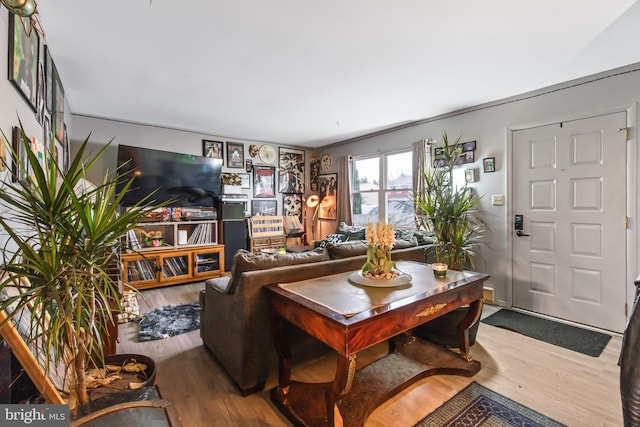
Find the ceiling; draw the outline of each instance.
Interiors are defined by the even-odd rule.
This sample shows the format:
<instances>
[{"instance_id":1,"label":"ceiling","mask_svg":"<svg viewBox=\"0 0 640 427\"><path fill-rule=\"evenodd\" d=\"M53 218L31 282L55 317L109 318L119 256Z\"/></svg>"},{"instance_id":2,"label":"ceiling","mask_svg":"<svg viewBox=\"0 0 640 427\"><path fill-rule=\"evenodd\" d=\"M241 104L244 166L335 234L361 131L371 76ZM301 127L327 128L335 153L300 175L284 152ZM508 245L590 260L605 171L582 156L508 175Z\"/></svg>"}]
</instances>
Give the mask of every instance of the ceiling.
<instances>
[{"instance_id":1,"label":"ceiling","mask_svg":"<svg viewBox=\"0 0 640 427\"><path fill-rule=\"evenodd\" d=\"M630 0L540 0L532 3L509 0L404 0L400 1L366 0L232 0L41 0L38 6L46 40L60 74L71 111L76 114L183 129L224 137L312 147L322 146L415 121L518 94L640 61L640 4Z\"/></svg>"}]
</instances>

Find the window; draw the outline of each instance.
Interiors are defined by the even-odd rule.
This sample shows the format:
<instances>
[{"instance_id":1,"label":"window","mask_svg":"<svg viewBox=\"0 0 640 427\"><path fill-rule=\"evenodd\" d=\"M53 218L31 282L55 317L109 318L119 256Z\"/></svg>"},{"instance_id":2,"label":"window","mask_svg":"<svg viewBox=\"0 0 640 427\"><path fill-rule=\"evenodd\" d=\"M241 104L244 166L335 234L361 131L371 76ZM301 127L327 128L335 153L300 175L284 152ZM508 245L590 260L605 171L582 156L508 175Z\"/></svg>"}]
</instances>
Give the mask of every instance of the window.
<instances>
[{"instance_id":1,"label":"window","mask_svg":"<svg viewBox=\"0 0 640 427\"><path fill-rule=\"evenodd\" d=\"M384 221L399 228L415 228L413 203L411 198L412 190L412 154L411 150L372 156L354 158L353 165L352 199L353 219L355 225L365 225L370 222Z\"/></svg>"}]
</instances>

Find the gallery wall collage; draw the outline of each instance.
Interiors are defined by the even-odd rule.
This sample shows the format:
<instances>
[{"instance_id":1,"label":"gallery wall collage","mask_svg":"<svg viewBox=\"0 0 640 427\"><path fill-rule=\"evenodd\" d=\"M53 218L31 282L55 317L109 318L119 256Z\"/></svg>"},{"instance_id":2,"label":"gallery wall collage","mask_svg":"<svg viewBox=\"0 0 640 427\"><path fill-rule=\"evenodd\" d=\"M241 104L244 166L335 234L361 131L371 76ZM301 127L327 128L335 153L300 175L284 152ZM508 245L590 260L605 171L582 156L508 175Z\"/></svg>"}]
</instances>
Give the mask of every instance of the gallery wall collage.
<instances>
[{"instance_id":1,"label":"gallery wall collage","mask_svg":"<svg viewBox=\"0 0 640 427\"><path fill-rule=\"evenodd\" d=\"M41 38L29 19L9 13L8 78L34 113L37 121L43 128L43 136L27 135L30 141L30 148L44 166L46 156L52 153L60 170L65 171L69 168L70 150L66 124L64 122L64 108L65 104L64 89L48 46L41 42ZM25 157L27 148L21 142L20 130L17 126L12 129L12 147L20 156L20 164ZM12 164L12 175L14 180L26 179L31 171L17 164Z\"/></svg>"},{"instance_id":2,"label":"gallery wall collage","mask_svg":"<svg viewBox=\"0 0 640 427\"><path fill-rule=\"evenodd\" d=\"M269 144L258 145L250 144L248 148L249 157L245 160L245 152L243 143L203 140L203 156L223 160L223 167L243 169L243 172L222 174L223 193L238 192L242 189L252 189L251 216L272 215L296 216L301 222L303 218L303 194L308 190L319 194L321 199L331 190L335 196L337 174L320 175L321 169L328 170L332 167L330 163L327 168L321 168L321 158L314 155L310 161L310 182L307 190L305 179L305 150L282 147L276 148ZM282 195L283 213L278 213L277 193ZM325 217L320 219L335 219L335 215L331 217ZM328 155L322 156L331 159Z\"/></svg>"}]
</instances>

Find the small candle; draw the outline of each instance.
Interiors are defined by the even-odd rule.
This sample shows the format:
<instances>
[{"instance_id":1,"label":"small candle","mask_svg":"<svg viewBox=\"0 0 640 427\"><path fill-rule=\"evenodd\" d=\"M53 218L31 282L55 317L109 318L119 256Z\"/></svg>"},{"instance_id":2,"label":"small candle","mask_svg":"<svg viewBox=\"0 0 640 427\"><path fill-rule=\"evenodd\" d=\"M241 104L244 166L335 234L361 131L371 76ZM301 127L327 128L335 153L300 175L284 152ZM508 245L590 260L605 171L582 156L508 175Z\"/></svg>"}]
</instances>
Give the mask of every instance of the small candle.
<instances>
[{"instance_id":1,"label":"small candle","mask_svg":"<svg viewBox=\"0 0 640 427\"><path fill-rule=\"evenodd\" d=\"M444 263L433 263L432 266L435 278L436 277L446 277L447 269L448 269L448 265Z\"/></svg>"}]
</instances>

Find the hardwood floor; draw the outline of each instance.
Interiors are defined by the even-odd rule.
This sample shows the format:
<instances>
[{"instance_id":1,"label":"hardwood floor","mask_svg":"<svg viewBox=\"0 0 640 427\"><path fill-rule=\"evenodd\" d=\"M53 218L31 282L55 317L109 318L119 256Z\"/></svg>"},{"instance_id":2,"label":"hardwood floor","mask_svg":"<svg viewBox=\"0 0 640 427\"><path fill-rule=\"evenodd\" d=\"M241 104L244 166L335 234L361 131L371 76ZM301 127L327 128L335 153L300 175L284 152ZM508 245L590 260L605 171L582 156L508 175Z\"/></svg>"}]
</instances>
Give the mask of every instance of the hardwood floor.
<instances>
[{"instance_id":1,"label":"hardwood floor","mask_svg":"<svg viewBox=\"0 0 640 427\"><path fill-rule=\"evenodd\" d=\"M622 426L622 421L617 360L621 347L621 336L614 336L601 356L594 358L538 341L506 330L481 323L476 343L471 349L472 357L482 363L482 370L472 378L441 375L423 380L381 405L368 419L366 427L412 426L473 380L487 387L569 426ZM140 353L154 357L157 368L157 384L165 398L172 401L185 427L216 426L291 426L271 403L267 391L278 383L275 371L269 379L265 390L247 397L242 397L213 357L203 346L198 331L156 341L137 342L137 323L131 322L119 326L118 353ZM202 284L198 283L143 291L139 298L141 313L161 305L197 301ZM335 367L332 356L294 367L294 379L306 381L331 381ZM359 362L365 363L385 353L387 347L380 345L359 356Z\"/></svg>"}]
</instances>

